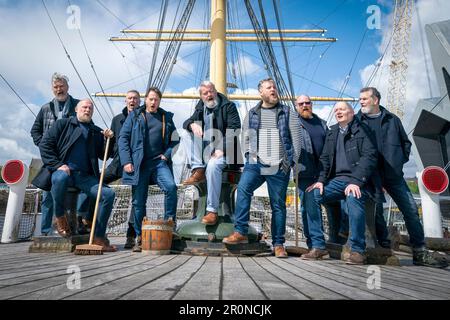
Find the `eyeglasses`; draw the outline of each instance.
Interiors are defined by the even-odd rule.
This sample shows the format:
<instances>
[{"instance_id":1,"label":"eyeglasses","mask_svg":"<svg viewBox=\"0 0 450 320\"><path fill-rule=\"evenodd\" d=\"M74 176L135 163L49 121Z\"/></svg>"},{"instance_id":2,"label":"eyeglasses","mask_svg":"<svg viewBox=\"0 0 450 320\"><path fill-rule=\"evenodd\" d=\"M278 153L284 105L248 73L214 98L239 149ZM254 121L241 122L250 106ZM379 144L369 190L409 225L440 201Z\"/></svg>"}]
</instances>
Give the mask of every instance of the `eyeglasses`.
<instances>
[{"instance_id":1,"label":"eyeglasses","mask_svg":"<svg viewBox=\"0 0 450 320\"><path fill-rule=\"evenodd\" d=\"M311 105L311 101L307 102L302 102L296 104L300 106L305 105Z\"/></svg>"}]
</instances>

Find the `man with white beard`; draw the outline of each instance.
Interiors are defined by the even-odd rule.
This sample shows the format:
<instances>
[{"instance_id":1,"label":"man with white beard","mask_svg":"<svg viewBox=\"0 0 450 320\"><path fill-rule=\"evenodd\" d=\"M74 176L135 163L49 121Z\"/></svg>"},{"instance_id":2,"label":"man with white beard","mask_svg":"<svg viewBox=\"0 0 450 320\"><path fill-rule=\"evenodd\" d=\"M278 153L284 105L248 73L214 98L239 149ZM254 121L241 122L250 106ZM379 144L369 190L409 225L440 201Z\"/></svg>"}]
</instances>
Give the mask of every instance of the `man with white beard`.
<instances>
[{"instance_id":1,"label":"man with white beard","mask_svg":"<svg viewBox=\"0 0 450 320\"><path fill-rule=\"evenodd\" d=\"M51 192L54 203L53 207L56 220L57 232L64 237L71 237L71 232L64 209L64 199L68 187L76 187L89 196L91 200L96 200L100 175L98 159L104 159L105 138L111 138L115 135L112 130L108 129L103 130L92 123L94 109L93 102L87 98L79 102L75 108L76 116L57 120L51 128L45 134L39 146L44 166L52 170L51 183L52 181ZM107 222L111 213L115 196L115 191L104 184L99 201L100 208L97 219L93 243L102 246L102 251L115 252L117 248L110 245L106 235Z\"/></svg>"},{"instance_id":2,"label":"man with white beard","mask_svg":"<svg viewBox=\"0 0 450 320\"><path fill-rule=\"evenodd\" d=\"M236 158L238 147L234 140L234 131L241 128L241 121L235 104L227 99L227 97L217 91L214 84L209 81L205 81L200 84L199 91L200 99L192 116L184 122L183 128L191 133L183 140L186 144L192 171L191 176L182 183L189 186L207 180L207 202L206 213L201 222L207 225L215 225L218 220L218 210L221 191L222 179L222 170L229 164L237 164Z\"/></svg>"}]
</instances>

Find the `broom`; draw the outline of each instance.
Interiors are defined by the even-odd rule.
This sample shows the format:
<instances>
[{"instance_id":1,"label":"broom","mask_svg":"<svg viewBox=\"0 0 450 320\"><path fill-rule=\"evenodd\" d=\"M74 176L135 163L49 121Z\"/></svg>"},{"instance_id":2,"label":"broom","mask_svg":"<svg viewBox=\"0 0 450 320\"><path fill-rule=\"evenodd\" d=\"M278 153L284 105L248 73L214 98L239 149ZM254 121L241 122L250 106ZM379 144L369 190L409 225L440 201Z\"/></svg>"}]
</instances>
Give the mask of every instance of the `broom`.
<instances>
[{"instance_id":1,"label":"broom","mask_svg":"<svg viewBox=\"0 0 450 320\"><path fill-rule=\"evenodd\" d=\"M101 197L102 187L105 169L105 165L107 160L110 141L110 139L108 136L107 140L104 157L102 165L102 169L100 178L99 183L96 201L94 212L93 220L90 235L89 244L77 245L74 252L75 255L102 255L103 253L101 245L94 245L93 242L95 228L97 216L98 211L99 201Z\"/></svg>"}]
</instances>

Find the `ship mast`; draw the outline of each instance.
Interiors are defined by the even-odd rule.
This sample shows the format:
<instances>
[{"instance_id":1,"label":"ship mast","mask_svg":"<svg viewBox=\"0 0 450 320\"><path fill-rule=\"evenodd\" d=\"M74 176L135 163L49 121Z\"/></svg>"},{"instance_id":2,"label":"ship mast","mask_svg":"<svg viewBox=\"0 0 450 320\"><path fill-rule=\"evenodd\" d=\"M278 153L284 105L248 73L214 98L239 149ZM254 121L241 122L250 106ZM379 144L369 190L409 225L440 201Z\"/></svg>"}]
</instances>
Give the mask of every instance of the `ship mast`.
<instances>
[{"instance_id":1,"label":"ship mast","mask_svg":"<svg viewBox=\"0 0 450 320\"><path fill-rule=\"evenodd\" d=\"M186 30L183 34L190 34L194 33L201 34L209 33L210 37L184 37L175 41L210 41L210 81L215 84L217 91L225 95L230 99L235 100L260 100L259 96L252 96L227 94L227 80L226 51L227 41L257 41L257 37L251 37L233 36L239 34L254 34L255 30L226 30L226 19L227 15L226 8L226 0L211 0L211 23L210 30ZM335 42L337 38L323 38L293 37L282 38L278 37L270 37L271 41L307 42L311 41L318 42ZM109 41L115 41L119 42L124 41L128 42L133 41L171 41L175 39L160 37L137 37L133 38L127 37L111 37ZM314 101L346 101L353 102L357 100L352 98L334 97L322 97L319 96L310 98ZM180 99L198 99L197 95L191 95L172 93L163 93L163 98ZM123 33L170 33L169 31L147 30L122 30ZM323 33L327 30L320 30L316 29L308 30L301 29L295 30L290 29L286 33ZM125 97L126 93L96 93L94 97ZM268 29L268 33L275 33L279 30ZM228 37L227 34L234 34Z\"/></svg>"},{"instance_id":2,"label":"ship mast","mask_svg":"<svg viewBox=\"0 0 450 320\"><path fill-rule=\"evenodd\" d=\"M210 55L210 79L215 85L217 91L227 96L227 91L226 86L227 82L226 75L226 4L226 0L211 0L211 12Z\"/></svg>"}]
</instances>

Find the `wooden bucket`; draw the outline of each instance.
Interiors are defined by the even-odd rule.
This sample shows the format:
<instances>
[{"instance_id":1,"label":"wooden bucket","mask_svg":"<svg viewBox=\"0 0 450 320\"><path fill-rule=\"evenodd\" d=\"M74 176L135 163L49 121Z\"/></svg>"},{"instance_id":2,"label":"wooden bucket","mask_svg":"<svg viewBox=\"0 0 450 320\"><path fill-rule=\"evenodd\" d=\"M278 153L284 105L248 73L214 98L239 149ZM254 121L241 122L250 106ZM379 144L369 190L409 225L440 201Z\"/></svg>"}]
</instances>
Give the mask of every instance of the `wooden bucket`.
<instances>
[{"instance_id":1,"label":"wooden bucket","mask_svg":"<svg viewBox=\"0 0 450 320\"><path fill-rule=\"evenodd\" d=\"M142 253L152 254L159 255L163 255L170 254L171 245L172 245L173 228L174 224L173 220L166 221L162 220L150 220L146 217L145 217L142 224Z\"/></svg>"}]
</instances>

